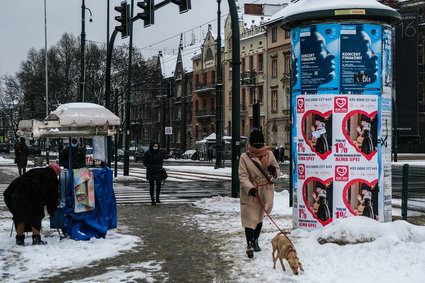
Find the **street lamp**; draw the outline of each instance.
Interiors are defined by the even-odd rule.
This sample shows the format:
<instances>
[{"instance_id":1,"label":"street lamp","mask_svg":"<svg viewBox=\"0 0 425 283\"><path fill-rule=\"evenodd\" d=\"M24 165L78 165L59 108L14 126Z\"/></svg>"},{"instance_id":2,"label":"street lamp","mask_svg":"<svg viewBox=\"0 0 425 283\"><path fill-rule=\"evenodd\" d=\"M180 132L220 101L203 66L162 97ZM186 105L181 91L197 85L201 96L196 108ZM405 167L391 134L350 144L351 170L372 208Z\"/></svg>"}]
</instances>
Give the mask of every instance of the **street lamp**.
<instances>
[{"instance_id":1,"label":"street lamp","mask_svg":"<svg viewBox=\"0 0 425 283\"><path fill-rule=\"evenodd\" d=\"M85 101L85 40L86 42L85 36L86 38L85 29L85 10L89 10L90 16L89 21L91 22L93 21L92 17L92 13L90 9L85 7L85 0L82 0L82 7L81 5L82 13L82 21L81 42L81 56L80 60L81 64L80 69L80 101L83 102Z\"/></svg>"},{"instance_id":2,"label":"street lamp","mask_svg":"<svg viewBox=\"0 0 425 283\"><path fill-rule=\"evenodd\" d=\"M217 56L216 61L217 59L216 68L217 77L216 84L216 160L215 169L222 168L225 166L222 162L222 150L223 152L222 143L222 84L222 76L221 53L221 12L220 8L221 0L217 0L218 7L217 14Z\"/></svg>"},{"instance_id":3,"label":"street lamp","mask_svg":"<svg viewBox=\"0 0 425 283\"><path fill-rule=\"evenodd\" d=\"M246 71L242 72L242 77L241 84L247 87L252 91L253 99L253 107L252 111L253 115L253 128L260 129L260 101L258 97L257 96L256 89L258 86L256 80L258 73L254 70L249 70L251 71Z\"/></svg>"}]
</instances>

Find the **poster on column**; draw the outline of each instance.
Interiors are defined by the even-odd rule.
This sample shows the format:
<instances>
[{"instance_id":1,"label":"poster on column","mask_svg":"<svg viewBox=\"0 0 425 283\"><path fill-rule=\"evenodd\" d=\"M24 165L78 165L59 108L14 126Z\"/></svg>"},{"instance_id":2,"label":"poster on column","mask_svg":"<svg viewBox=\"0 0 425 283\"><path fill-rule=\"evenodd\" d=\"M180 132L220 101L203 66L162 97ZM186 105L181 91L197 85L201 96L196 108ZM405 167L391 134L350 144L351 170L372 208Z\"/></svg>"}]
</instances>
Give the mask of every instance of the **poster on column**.
<instances>
[{"instance_id":1,"label":"poster on column","mask_svg":"<svg viewBox=\"0 0 425 283\"><path fill-rule=\"evenodd\" d=\"M358 24L356 25L341 25L341 93L346 94L380 94L382 90L381 85L382 43L382 27L378 25L364 24Z\"/></svg>"},{"instance_id":2,"label":"poster on column","mask_svg":"<svg viewBox=\"0 0 425 283\"><path fill-rule=\"evenodd\" d=\"M292 95L296 95L300 93L301 86L301 82L300 53L300 35L299 28L296 28L291 31L291 49L292 53L291 76L291 85Z\"/></svg>"},{"instance_id":3,"label":"poster on column","mask_svg":"<svg viewBox=\"0 0 425 283\"><path fill-rule=\"evenodd\" d=\"M383 27L382 44L382 55L383 59L382 76L382 85L383 89L382 93L380 107L381 105L381 138L380 142L382 161L382 168L381 183L384 190L382 193L384 198L383 205L384 222L391 221L392 219L392 206L391 201L392 197L391 174L391 165L392 133L392 53L392 31L391 27Z\"/></svg>"},{"instance_id":4,"label":"poster on column","mask_svg":"<svg viewBox=\"0 0 425 283\"><path fill-rule=\"evenodd\" d=\"M333 120L334 118L334 185L334 218L340 218L361 215L379 220L379 207L380 189L380 165L378 141L380 137L380 122L378 112L379 96L373 95L341 95L334 97Z\"/></svg>"},{"instance_id":5,"label":"poster on column","mask_svg":"<svg viewBox=\"0 0 425 283\"><path fill-rule=\"evenodd\" d=\"M318 228L328 224L332 221L333 207L333 185L332 180L333 174L332 157L332 119L333 95L327 95L313 96L307 95L299 95L294 97L295 111L295 124L293 141L295 142L294 149L296 176L293 178L296 179L296 191L298 214L298 226L310 230Z\"/></svg>"},{"instance_id":6,"label":"poster on column","mask_svg":"<svg viewBox=\"0 0 425 283\"><path fill-rule=\"evenodd\" d=\"M340 24L324 24L320 25L300 28L300 56L301 78L301 94L326 94L339 93L339 48L340 28Z\"/></svg>"}]
</instances>

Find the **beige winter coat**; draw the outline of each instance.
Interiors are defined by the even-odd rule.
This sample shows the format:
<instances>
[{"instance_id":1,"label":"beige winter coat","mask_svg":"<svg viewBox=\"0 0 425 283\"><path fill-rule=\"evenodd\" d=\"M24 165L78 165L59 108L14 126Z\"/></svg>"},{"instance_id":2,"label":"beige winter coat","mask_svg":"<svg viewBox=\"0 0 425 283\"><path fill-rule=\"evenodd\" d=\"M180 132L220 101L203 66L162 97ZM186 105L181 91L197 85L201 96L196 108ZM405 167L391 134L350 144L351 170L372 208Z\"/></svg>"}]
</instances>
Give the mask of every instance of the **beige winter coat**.
<instances>
[{"instance_id":1,"label":"beige winter coat","mask_svg":"<svg viewBox=\"0 0 425 283\"><path fill-rule=\"evenodd\" d=\"M265 214L257 199L252 196L249 196L248 193L251 188L258 188L258 194L268 213L270 213L273 207L274 191L274 184L269 182L261 172L253 163L247 153L243 153L240 158L239 169L239 176L241 184L240 191L240 202L242 226L248 228L255 229L258 223L262 222ZM280 171L279 166L272 152L268 150L269 158L269 163L266 168L270 165L273 165L277 170L277 176L280 176ZM252 160L262 166L258 157L253 157ZM266 174L271 174L265 169Z\"/></svg>"}]
</instances>

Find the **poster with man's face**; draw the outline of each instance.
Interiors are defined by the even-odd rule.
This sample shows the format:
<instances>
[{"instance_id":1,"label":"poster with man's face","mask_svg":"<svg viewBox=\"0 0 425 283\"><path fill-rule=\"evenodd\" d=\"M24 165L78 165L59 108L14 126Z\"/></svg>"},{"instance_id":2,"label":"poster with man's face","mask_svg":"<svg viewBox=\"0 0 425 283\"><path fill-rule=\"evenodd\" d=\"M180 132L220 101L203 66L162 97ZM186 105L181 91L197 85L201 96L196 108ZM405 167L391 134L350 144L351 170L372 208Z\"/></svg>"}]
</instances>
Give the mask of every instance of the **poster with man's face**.
<instances>
[{"instance_id":1,"label":"poster with man's face","mask_svg":"<svg viewBox=\"0 0 425 283\"><path fill-rule=\"evenodd\" d=\"M300 35L299 28L296 28L291 31L291 50L292 56L291 61L292 59L291 66L291 82L292 94L295 95L300 93L301 83L301 78L300 57Z\"/></svg>"},{"instance_id":2,"label":"poster with man's face","mask_svg":"<svg viewBox=\"0 0 425 283\"><path fill-rule=\"evenodd\" d=\"M327 93L325 94L339 93L339 49L340 27L338 24L325 24L321 25L300 28L300 43L301 89L301 93L305 94L318 93Z\"/></svg>"},{"instance_id":3,"label":"poster with man's face","mask_svg":"<svg viewBox=\"0 0 425 283\"><path fill-rule=\"evenodd\" d=\"M377 94L382 91L381 80L382 48L382 27L377 25L363 24L356 25L341 25L341 94Z\"/></svg>"}]
</instances>

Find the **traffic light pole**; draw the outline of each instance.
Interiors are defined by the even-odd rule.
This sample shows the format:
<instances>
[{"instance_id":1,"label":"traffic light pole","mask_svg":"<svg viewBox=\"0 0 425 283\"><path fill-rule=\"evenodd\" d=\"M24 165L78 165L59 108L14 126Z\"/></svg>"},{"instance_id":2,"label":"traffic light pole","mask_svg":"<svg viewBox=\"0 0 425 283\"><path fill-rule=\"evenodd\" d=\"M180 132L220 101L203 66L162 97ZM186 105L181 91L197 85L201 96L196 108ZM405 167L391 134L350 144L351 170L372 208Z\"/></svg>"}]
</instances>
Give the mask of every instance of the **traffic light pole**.
<instances>
[{"instance_id":1,"label":"traffic light pole","mask_svg":"<svg viewBox=\"0 0 425 283\"><path fill-rule=\"evenodd\" d=\"M237 70L240 70L240 42L239 19L235 0L228 0L230 16L231 16L232 40L232 114L232 184L232 197L238 197L240 188L240 183L238 171L240 155L240 72Z\"/></svg>"},{"instance_id":2,"label":"traffic light pole","mask_svg":"<svg viewBox=\"0 0 425 283\"><path fill-rule=\"evenodd\" d=\"M125 132L125 139L124 162L124 170L123 175L128 177L129 173L129 162L130 132L130 127L131 123L130 118L131 94L131 86L132 70L133 36L133 23L131 20L128 24L129 34L130 38L129 43L129 62L128 66L127 89L126 99ZM131 0L130 10L131 8L130 17L131 19L133 17L134 7L134 0Z\"/></svg>"},{"instance_id":3,"label":"traffic light pole","mask_svg":"<svg viewBox=\"0 0 425 283\"><path fill-rule=\"evenodd\" d=\"M215 169L221 168L225 167L222 160L223 144L222 136L223 132L222 127L222 75L221 52L221 13L220 8L221 0L217 0L218 5L217 16L217 57L216 70L217 74L216 89L216 158Z\"/></svg>"}]
</instances>

